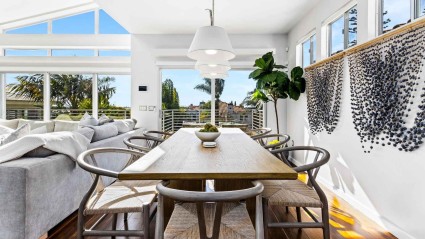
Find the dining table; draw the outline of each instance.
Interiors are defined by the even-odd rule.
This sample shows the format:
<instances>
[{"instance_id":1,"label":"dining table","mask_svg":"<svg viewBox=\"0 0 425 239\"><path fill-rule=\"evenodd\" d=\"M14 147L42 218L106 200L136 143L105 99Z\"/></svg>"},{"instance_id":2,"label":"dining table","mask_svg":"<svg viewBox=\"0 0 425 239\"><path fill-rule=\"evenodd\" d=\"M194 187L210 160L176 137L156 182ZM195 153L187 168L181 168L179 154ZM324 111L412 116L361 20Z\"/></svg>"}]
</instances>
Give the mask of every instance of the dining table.
<instances>
[{"instance_id":1,"label":"dining table","mask_svg":"<svg viewBox=\"0 0 425 239\"><path fill-rule=\"evenodd\" d=\"M238 128L219 128L221 134L216 140L216 148L204 148L201 140L195 136L196 128L181 128L170 137L138 160L121 171L118 175L118 180L166 180L170 181L169 187L185 190L200 191L206 190L206 180L214 180L214 190L219 191L236 190L251 187L251 180L295 180L299 176L294 170L272 154ZM164 211L166 223L171 215L174 205L173 200L164 199ZM250 215L255 215L255 207L249 206ZM247 204L255 204L247 201Z\"/></svg>"}]
</instances>

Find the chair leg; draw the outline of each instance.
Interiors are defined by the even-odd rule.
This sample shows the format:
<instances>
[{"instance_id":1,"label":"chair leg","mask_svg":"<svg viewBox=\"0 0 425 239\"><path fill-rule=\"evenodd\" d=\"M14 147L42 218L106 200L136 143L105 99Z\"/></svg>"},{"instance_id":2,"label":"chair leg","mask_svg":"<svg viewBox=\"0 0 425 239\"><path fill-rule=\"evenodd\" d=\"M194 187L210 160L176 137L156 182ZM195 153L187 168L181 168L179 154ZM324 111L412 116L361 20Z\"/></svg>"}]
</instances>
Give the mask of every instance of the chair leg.
<instances>
[{"instance_id":1,"label":"chair leg","mask_svg":"<svg viewBox=\"0 0 425 239\"><path fill-rule=\"evenodd\" d=\"M269 229L268 231L269 218L268 200L263 198L262 202L263 208L263 219L264 239L268 239Z\"/></svg>"},{"instance_id":2,"label":"chair leg","mask_svg":"<svg viewBox=\"0 0 425 239\"><path fill-rule=\"evenodd\" d=\"M286 206L286 213L289 213L289 208L290 207Z\"/></svg>"},{"instance_id":3,"label":"chair leg","mask_svg":"<svg viewBox=\"0 0 425 239\"><path fill-rule=\"evenodd\" d=\"M146 239L150 237L150 218L150 205L144 205L143 208L143 223L144 239Z\"/></svg>"},{"instance_id":4,"label":"chair leg","mask_svg":"<svg viewBox=\"0 0 425 239\"><path fill-rule=\"evenodd\" d=\"M124 222L127 222L128 220L128 213L124 213Z\"/></svg>"},{"instance_id":5,"label":"chair leg","mask_svg":"<svg viewBox=\"0 0 425 239\"><path fill-rule=\"evenodd\" d=\"M83 234L85 223L85 219L83 214L83 210L81 209L78 210L78 214L77 231L77 239L81 239L85 238L83 236Z\"/></svg>"},{"instance_id":6,"label":"chair leg","mask_svg":"<svg viewBox=\"0 0 425 239\"><path fill-rule=\"evenodd\" d=\"M117 220L118 214L113 214L112 225L112 230L115 231L117 230ZM113 239L115 239L115 236L110 237Z\"/></svg>"},{"instance_id":7,"label":"chair leg","mask_svg":"<svg viewBox=\"0 0 425 239\"><path fill-rule=\"evenodd\" d=\"M301 215L301 211L300 207L296 207L297 220L298 222L302 222Z\"/></svg>"},{"instance_id":8,"label":"chair leg","mask_svg":"<svg viewBox=\"0 0 425 239\"><path fill-rule=\"evenodd\" d=\"M329 212L327 204L325 205L323 205L322 212L322 221L324 226L323 231L323 238L326 239L330 239L330 231L329 216Z\"/></svg>"}]
</instances>

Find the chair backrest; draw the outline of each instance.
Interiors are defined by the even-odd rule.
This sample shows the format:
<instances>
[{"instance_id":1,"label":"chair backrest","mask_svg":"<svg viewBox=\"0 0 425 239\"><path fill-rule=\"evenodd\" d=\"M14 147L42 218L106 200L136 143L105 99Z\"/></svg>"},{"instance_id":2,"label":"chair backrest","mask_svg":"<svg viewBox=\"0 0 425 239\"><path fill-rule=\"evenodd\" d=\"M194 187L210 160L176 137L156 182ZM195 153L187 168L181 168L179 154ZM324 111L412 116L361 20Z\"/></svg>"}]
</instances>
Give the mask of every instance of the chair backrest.
<instances>
[{"instance_id":1,"label":"chair backrest","mask_svg":"<svg viewBox=\"0 0 425 239\"><path fill-rule=\"evenodd\" d=\"M156 239L162 239L163 237L164 226L163 209L162 205L164 196L180 202L192 202L196 203L197 214L200 234L200 238L207 239L206 225L204 213L204 203L208 203L215 202L216 204L214 220L211 239L218 239L220 230L221 219L223 208L223 202L232 202L250 198L256 197L256 218L255 222L256 234L256 238L263 238L264 231L263 230L263 226L261 194L264 188L261 182L257 181L253 181L253 187L247 189L231 191L209 192L203 192L179 190L166 187L169 182L163 182L157 185L157 190L159 194L158 199L157 229L156 234Z\"/></svg>"},{"instance_id":2,"label":"chair backrest","mask_svg":"<svg viewBox=\"0 0 425 239\"><path fill-rule=\"evenodd\" d=\"M95 180L97 185L95 190L100 191L105 187L104 181L100 179L100 176L104 176L113 178L117 178L119 173L111 170L99 167L96 159L96 155L101 154L109 153L120 154L127 154L131 156L128 161L130 161L134 158L138 158L143 157L146 153L127 149L119 148L97 148L95 149L91 149L84 152L79 155L77 159L77 164L83 169L91 174ZM89 164L88 159L92 159Z\"/></svg>"},{"instance_id":3,"label":"chair backrest","mask_svg":"<svg viewBox=\"0 0 425 239\"><path fill-rule=\"evenodd\" d=\"M144 131L144 136L155 137L164 139L164 140L172 136L173 134L172 132L158 131L146 131L145 133Z\"/></svg>"},{"instance_id":4,"label":"chair backrest","mask_svg":"<svg viewBox=\"0 0 425 239\"><path fill-rule=\"evenodd\" d=\"M267 134L265 135L252 137L252 139L253 139L266 149L271 150L279 149L280 148L285 147L288 142L290 141L290 137L289 135L275 134Z\"/></svg>"},{"instance_id":5,"label":"chair backrest","mask_svg":"<svg viewBox=\"0 0 425 239\"><path fill-rule=\"evenodd\" d=\"M314 183L320 168L322 166L328 162L330 158L330 155L328 151L322 148L311 146L293 146L295 147L290 147L273 150L270 152L283 161L288 165L291 166L291 162L288 157L289 153L295 151L305 151L309 153L315 153L315 158L314 156L313 162L302 165L297 166L292 168L297 172L307 172L309 177L308 185L310 186Z\"/></svg>"},{"instance_id":6,"label":"chair backrest","mask_svg":"<svg viewBox=\"0 0 425 239\"><path fill-rule=\"evenodd\" d=\"M129 149L133 149L138 150L142 152L148 152L166 140L157 137L149 136L132 136L128 138L126 138L124 139L124 143ZM145 142L146 145L145 146L131 142L136 140Z\"/></svg>"},{"instance_id":7,"label":"chair backrest","mask_svg":"<svg viewBox=\"0 0 425 239\"><path fill-rule=\"evenodd\" d=\"M271 134L272 129L270 128L258 128L260 129L255 129L251 130L251 131L252 136L250 137L257 137L269 134L270 132Z\"/></svg>"}]
</instances>

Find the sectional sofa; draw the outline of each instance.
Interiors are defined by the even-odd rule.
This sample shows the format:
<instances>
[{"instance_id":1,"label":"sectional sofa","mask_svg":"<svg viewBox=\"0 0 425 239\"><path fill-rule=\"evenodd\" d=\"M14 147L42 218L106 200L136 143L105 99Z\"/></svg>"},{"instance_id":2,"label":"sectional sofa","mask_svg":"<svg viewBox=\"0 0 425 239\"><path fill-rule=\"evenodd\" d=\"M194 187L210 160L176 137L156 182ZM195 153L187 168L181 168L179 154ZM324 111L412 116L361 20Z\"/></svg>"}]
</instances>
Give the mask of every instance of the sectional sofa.
<instances>
[{"instance_id":1,"label":"sectional sofa","mask_svg":"<svg viewBox=\"0 0 425 239\"><path fill-rule=\"evenodd\" d=\"M83 196L87 191L92 182L91 175L79 168L75 161L67 156L61 154L27 156L0 164L0 239L38 239L52 228L76 211ZM115 136L108 132L94 132L94 137L88 148L107 147L118 147L125 148L123 142L124 138L134 135L141 135L144 130L131 128L124 129L127 124L118 124L119 131ZM5 121L1 120L0 125L12 128L16 128L20 125L28 123L34 128L44 126L51 132L58 131L73 131L78 129L78 122L55 121L47 122L39 122L20 120ZM114 170L121 170L127 162L127 156L110 154L97 159L99 166ZM111 183L112 179L107 179L105 183Z\"/></svg>"}]
</instances>

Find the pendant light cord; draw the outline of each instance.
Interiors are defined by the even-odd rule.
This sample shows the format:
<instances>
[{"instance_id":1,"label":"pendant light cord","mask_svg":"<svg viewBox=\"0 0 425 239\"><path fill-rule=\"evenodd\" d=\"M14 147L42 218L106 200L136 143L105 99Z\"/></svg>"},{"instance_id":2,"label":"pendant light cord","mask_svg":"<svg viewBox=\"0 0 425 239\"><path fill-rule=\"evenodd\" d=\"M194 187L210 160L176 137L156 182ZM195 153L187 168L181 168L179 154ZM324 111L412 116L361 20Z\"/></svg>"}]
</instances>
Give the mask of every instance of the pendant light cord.
<instances>
[{"instance_id":1,"label":"pendant light cord","mask_svg":"<svg viewBox=\"0 0 425 239\"><path fill-rule=\"evenodd\" d=\"M204 9L208 11L209 11L210 15L210 22L211 26L214 26L215 8L215 0L212 0L212 9Z\"/></svg>"}]
</instances>

